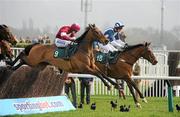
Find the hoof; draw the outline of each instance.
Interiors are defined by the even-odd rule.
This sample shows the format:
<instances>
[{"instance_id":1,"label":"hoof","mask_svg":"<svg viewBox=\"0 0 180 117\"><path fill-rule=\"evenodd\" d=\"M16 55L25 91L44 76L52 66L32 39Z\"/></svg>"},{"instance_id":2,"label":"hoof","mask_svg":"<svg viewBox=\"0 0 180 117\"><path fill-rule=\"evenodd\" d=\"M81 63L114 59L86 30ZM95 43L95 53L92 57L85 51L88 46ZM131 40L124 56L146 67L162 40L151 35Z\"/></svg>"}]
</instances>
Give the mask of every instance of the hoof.
<instances>
[{"instance_id":1,"label":"hoof","mask_svg":"<svg viewBox=\"0 0 180 117\"><path fill-rule=\"evenodd\" d=\"M148 102L145 97L144 99L143 97L142 101L146 103L148 103Z\"/></svg>"},{"instance_id":2,"label":"hoof","mask_svg":"<svg viewBox=\"0 0 180 117\"><path fill-rule=\"evenodd\" d=\"M142 108L140 104L141 103L136 103L136 107L140 109Z\"/></svg>"}]
</instances>

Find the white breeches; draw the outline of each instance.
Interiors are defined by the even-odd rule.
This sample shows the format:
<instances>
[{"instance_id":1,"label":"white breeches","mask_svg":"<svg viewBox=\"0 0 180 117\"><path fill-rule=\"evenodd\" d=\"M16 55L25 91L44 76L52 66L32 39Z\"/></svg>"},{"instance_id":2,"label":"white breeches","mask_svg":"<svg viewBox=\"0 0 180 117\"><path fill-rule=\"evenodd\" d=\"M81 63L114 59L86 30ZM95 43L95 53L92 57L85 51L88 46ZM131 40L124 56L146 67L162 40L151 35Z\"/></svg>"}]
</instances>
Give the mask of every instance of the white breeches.
<instances>
[{"instance_id":1,"label":"white breeches","mask_svg":"<svg viewBox=\"0 0 180 117\"><path fill-rule=\"evenodd\" d=\"M124 41L123 43L119 38L119 40L115 40L110 43L116 48L121 51L124 47L125 45Z\"/></svg>"},{"instance_id":2,"label":"white breeches","mask_svg":"<svg viewBox=\"0 0 180 117\"><path fill-rule=\"evenodd\" d=\"M126 43L119 39L117 40L115 41L124 47Z\"/></svg>"},{"instance_id":3,"label":"white breeches","mask_svg":"<svg viewBox=\"0 0 180 117\"><path fill-rule=\"evenodd\" d=\"M106 45L104 45L100 43L99 44L100 51L104 53L108 53L109 51L114 52L114 51L118 51L119 50L114 47L109 43Z\"/></svg>"},{"instance_id":4,"label":"white breeches","mask_svg":"<svg viewBox=\"0 0 180 117\"><path fill-rule=\"evenodd\" d=\"M72 42L67 40L62 40L58 38L56 38L55 41L55 45L58 47L65 47L67 46Z\"/></svg>"}]
</instances>

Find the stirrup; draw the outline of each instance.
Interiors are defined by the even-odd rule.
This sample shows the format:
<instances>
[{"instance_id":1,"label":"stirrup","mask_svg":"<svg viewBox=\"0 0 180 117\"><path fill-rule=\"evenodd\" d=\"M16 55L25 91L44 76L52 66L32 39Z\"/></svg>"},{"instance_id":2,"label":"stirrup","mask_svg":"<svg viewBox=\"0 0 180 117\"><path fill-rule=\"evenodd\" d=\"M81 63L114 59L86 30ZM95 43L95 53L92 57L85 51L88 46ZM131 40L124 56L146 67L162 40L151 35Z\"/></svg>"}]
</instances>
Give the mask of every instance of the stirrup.
<instances>
[{"instance_id":1,"label":"stirrup","mask_svg":"<svg viewBox=\"0 0 180 117\"><path fill-rule=\"evenodd\" d=\"M13 61L5 60L5 63L8 65L12 66L13 63L11 62Z\"/></svg>"},{"instance_id":2,"label":"stirrup","mask_svg":"<svg viewBox=\"0 0 180 117\"><path fill-rule=\"evenodd\" d=\"M65 60L69 60L69 58L70 58L68 54L66 53L64 57L62 58Z\"/></svg>"},{"instance_id":3,"label":"stirrup","mask_svg":"<svg viewBox=\"0 0 180 117\"><path fill-rule=\"evenodd\" d=\"M108 74L108 70L110 69L109 63L106 63L105 66L106 67L105 70L105 74Z\"/></svg>"}]
</instances>

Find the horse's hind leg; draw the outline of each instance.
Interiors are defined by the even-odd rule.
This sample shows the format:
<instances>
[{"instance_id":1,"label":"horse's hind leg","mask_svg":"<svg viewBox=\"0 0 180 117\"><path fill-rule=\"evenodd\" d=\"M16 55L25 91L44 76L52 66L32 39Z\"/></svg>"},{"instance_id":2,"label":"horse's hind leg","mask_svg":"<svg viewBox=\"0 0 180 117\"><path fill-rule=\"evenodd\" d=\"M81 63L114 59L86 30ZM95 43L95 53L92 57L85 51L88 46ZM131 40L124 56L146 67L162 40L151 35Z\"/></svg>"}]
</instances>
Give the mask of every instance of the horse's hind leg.
<instances>
[{"instance_id":1,"label":"horse's hind leg","mask_svg":"<svg viewBox=\"0 0 180 117\"><path fill-rule=\"evenodd\" d=\"M21 60L24 55L25 57L25 54L23 50L15 59L14 61L6 61L7 64L11 66L15 66L14 65L20 58Z\"/></svg>"},{"instance_id":2,"label":"horse's hind leg","mask_svg":"<svg viewBox=\"0 0 180 117\"><path fill-rule=\"evenodd\" d=\"M18 69L20 67L24 64L26 63L23 62L21 62L15 66L14 66L10 69L14 70Z\"/></svg>"}]
</instances>

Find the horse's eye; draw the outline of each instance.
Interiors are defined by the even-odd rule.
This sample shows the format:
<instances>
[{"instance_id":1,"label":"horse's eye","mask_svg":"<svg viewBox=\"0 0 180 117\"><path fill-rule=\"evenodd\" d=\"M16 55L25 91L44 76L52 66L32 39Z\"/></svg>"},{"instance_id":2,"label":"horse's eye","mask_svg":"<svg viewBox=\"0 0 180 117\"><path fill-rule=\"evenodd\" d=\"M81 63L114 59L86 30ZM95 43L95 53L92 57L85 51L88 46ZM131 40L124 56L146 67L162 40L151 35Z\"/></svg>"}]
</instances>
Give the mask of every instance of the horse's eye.
<instances>
[{"instance_id":1,"label":"horse's eye","mask_svg":"<svg viewBox=\"0 0 180 117\"><path fill-rule=\"evenodd\" d=\"M99 32L98 31L94 31L95 34L98 35L99 35Z\"/></svg>"},{"instance_id":2,"label":"horse's eye","mask_svg":"<svg viewBox=\"0 0 180 117\"><path fill-rule=\"evenodd\" d=\"M104 35L99 31L97 31L97 34L101 36L102 35Z\"/></svg>"}]
</instances>

